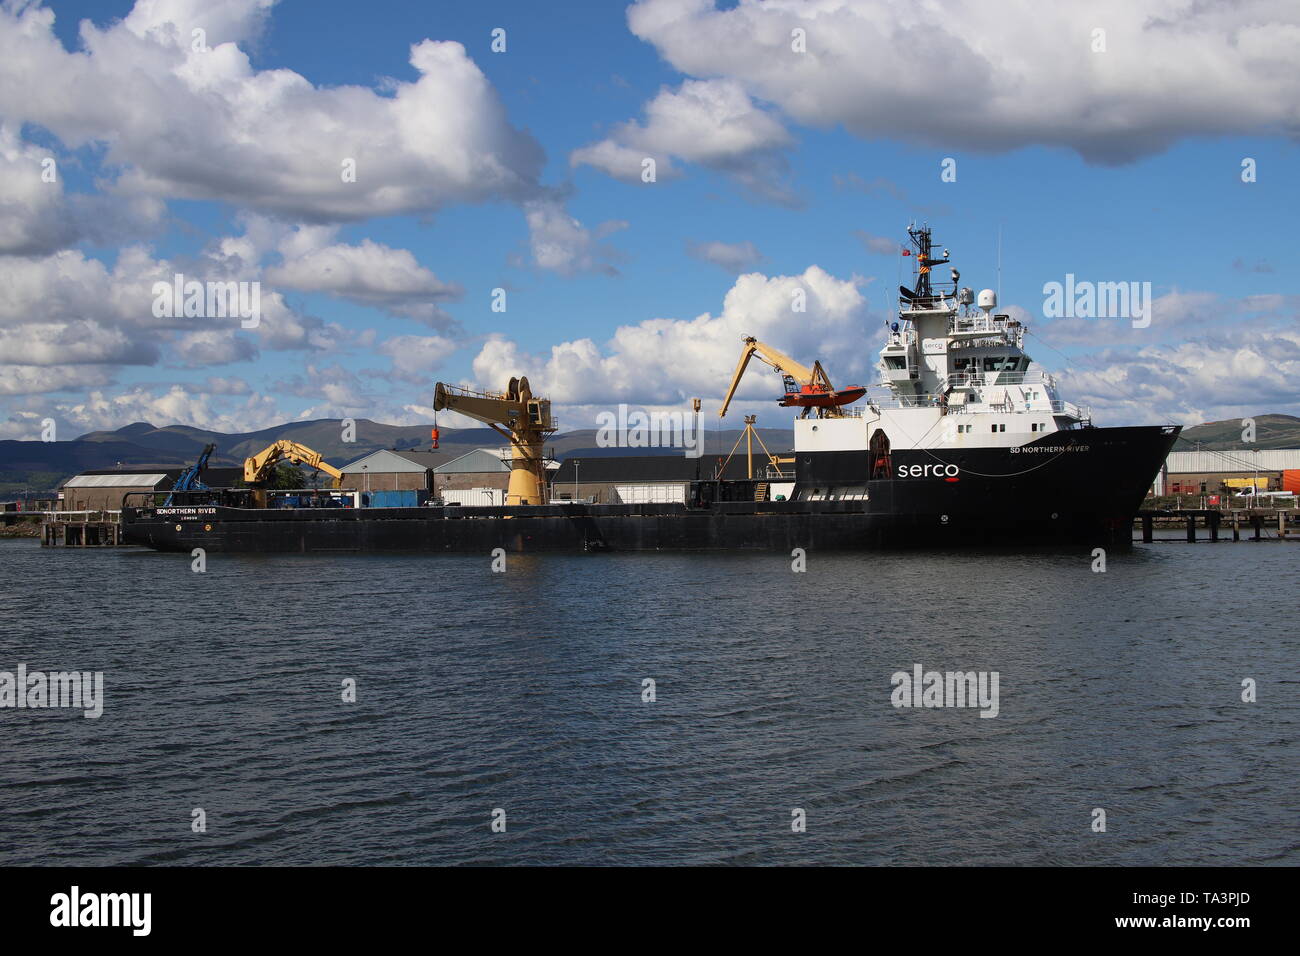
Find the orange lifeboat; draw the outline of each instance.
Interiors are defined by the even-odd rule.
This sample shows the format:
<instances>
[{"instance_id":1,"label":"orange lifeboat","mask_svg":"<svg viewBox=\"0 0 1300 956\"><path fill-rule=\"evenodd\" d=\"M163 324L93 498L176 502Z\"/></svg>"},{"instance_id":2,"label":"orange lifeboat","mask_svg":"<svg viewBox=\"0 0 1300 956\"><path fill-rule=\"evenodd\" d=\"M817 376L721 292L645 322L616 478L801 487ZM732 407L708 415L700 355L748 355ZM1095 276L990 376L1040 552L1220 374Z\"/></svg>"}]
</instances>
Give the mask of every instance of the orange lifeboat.
<instances>
[{"instance_id":1,"label":"orange lifeboat","mask_svg":"<svg viewBox=\"0 0 1300 956\"><path fill-rule=\"evenodd\" d=\"M777 404L786 407L808 407L819 408L845 406L854 402L866 395L866 386L852 386L837 390L828 390L808 383L797 390L789 390Z\"/></svg>"}]
</instances>

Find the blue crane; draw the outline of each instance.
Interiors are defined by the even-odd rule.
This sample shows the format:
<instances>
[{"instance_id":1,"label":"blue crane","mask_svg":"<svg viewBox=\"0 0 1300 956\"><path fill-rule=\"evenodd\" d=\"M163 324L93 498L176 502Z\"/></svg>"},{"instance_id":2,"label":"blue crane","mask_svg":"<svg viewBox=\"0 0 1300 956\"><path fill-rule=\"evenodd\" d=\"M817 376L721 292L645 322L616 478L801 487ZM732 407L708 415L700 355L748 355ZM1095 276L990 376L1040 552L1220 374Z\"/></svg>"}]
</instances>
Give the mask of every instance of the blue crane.
<instances>
[{"instance_id":1,"label":"blue crane","mask_svg":"<svg viewBox=\"0 0 1300 956\"><path fill-rule=\"evenodd\" d=\"M216 445L210 443L205 446L196 463L185 470L174 483L172 493L168 495L163 507L171 506L173 499L174 493L178 491L206 490L208 486L201 481L201 476L206 467L211 454L215 451Z\"/></svg>"}]
</instances>

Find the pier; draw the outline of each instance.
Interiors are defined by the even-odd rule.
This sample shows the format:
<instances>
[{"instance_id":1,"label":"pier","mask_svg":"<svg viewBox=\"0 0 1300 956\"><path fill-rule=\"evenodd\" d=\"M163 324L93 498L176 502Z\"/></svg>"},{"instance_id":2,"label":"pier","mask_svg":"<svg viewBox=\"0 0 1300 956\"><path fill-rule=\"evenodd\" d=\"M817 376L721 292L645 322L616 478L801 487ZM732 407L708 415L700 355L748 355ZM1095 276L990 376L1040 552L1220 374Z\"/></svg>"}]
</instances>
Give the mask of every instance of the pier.
<instances>
[{"instance_id":1,"label":"pier","mask_svg":"<svg viewBox=\"0 0 1300 956\"><path fill-rule=\"evenodd\" d=\"M43 513L44 519L41 528L41 543L43 547L124 547L129 546L122 540L120 511L74 511L70 512L52 511Z\"/></svg>"},{"instance_id":2,"label":"pier","mask_svg":"<svg viewBox=\"0 0 1300 956\"><path fill-rule=\"evenodd\" d=\"M1183 525L1186 530L1186 539L1190 544L1198 541L1198 523L1208 531L1208 540L1217 543L1230 527L1232 542L1241 541L1243 530L1248 534L1247 540L1255 541L1270 540L1300 540L1300 512L1283 509L1256 509L1224 512L1212 509L1144 509L1137 512L1136 520L1140 522L1142 543L1154 542L1154 529L1158 521L1162 527Z\"/></svg>"}]
</instances>

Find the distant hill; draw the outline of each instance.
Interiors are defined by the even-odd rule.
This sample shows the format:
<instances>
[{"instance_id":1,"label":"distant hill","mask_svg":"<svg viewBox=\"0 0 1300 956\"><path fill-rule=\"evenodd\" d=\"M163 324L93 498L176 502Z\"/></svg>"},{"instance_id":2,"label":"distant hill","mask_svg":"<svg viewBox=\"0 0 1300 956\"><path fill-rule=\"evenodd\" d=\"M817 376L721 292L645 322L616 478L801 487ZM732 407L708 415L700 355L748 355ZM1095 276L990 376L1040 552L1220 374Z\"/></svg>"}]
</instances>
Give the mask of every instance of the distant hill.
<instances>
[{"instance_id":1,"label":"distant hill","mask_svg":"<svg viewBox=\"0 0 1300 956\"><path fill-rule=\"evenodd\" d=\"M195 459L206 443L217 444L212 463L234 465L279 439L289 439L313 448L334 464L341 464L382 448L405 450L427 448L431 442L429 426L394 426L363 419L356 419L355 443L344 442L341 421L336 419L291 422L252 432L228 434L183 426L156 427L146 423L135 423L114 431L91 432L78 438L80 442L127 442L165 457L180 456L181 461ZM441 431L449 443L477 446L500 441L499 437L489 427Z\"/></svg>"},{"instance_id":2,"label":"distant hill","mask_svg":"<svg viewBox=\"0 0 1300 956\"><path fill-rule=\"evenodd\" d=\"M1184 429L1174 451L1192 451L1199 441L1201 448L1207 450L1236 449L1242 447L1243 424L1241 419L1232 419L1224 421L1210 422ZM1300 449L1300 418L1278 414L1254 415L1256 437L1253 447L1264 449Z\"/></svg>"},{"instance_id":3,"label":"distant hill","mask_svg":"<svg viewBox=\"0 0 1300 956\"><path fill-rule=\"evenodd\" d=\"M194 463L206 443L218 446L210 460L210 466L236 466L277 439L292 439L321 453L332 465L341 466L379 449L430 450L429 426L394 426L363 419L356 420L355 442L343 443L341 421L335 418L303 422L292 422L259 431L229 434L176 425L159 427L140 421L115 430L90 432L75 440L58 442L0 440L0 496L23 491L51 491L67 478L82 471L103 469L174 468ZM600 457L612 455L681 454L681 449L596 447L597 429L586 429L557 434L546 445L547 452L558 457ZM487 427L440 430L440 451L448 460L479 447L499 447L507 444L500 434ZM705 454L724 455L730 451L740 432L739 428L721 432L706 432ZM793 432L785 429L759 429L760 436L773 453L780 454L792 447Z\"/></svg>"}]
</instances>

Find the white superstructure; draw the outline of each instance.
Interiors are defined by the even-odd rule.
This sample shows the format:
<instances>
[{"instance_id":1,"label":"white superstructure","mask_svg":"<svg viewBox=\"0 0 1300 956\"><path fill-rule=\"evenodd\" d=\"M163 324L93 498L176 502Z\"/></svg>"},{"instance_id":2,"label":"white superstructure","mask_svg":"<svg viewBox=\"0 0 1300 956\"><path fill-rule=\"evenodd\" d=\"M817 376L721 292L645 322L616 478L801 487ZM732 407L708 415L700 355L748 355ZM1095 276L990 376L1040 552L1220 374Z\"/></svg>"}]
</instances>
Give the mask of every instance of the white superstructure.
<instances>
[{"instance_id":1,"label":"white superstructure","mask_svg":"<svg viewBox=\"0 0 1300 956\"><path fill-rule=\"evenodd\" d=\"M1055 378L1035 366L1023 347L1024 324L996 311L996 294L986 288L976 297L971 289L958 286L960 274L952 269L951 291L937 290L930 280L930 268L949 262L946 249L942 258L931 258L929 228L909 228L918 268L915 290L901 288L900 312L879 355L882 383L859 404L843 408L844 416L795 420L795 451L819 452L861 450L870 446L878 430L888 437L887 449L1002 448L1019 446L1061 430L1090 424L1090 410L1059 399Z\"/></svg>"}]
</instances>

